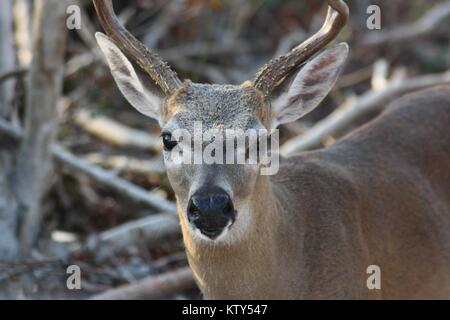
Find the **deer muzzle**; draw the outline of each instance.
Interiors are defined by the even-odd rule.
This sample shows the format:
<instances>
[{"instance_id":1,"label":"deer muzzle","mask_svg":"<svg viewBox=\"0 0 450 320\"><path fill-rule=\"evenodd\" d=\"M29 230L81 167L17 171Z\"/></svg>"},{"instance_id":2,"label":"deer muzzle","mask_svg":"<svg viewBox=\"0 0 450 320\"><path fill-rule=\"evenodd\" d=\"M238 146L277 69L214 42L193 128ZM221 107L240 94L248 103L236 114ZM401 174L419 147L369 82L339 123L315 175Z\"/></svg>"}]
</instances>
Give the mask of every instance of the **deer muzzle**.
<instances>
[{"instance_id":1,"label":"deer muzzle","mask_svg":"<svg viewBox=\"0 0 450 320\"><path fill-rule=\"evenodd\" d=\"M213 240L217 238L223 232L225 228L230 227L234 222L236 214L233 203L229 195L223 190L219 188L201 188L190 198L187 210L187 214L188 220L192 226L200 231L205 236Z\"/></svg>"}]
</instances>

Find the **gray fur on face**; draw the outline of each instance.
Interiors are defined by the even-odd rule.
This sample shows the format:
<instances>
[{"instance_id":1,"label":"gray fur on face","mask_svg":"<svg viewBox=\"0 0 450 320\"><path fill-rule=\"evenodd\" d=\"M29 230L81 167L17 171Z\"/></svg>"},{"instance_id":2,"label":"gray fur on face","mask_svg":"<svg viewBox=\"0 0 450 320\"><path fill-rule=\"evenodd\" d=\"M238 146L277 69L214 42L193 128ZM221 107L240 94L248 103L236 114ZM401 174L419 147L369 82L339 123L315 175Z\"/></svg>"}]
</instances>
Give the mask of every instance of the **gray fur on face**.
<instances>
[{"instance_id":1,"label":"gray fur on face","mask_svg":"<svg viewBox=\"0 0 450 320\"><path fill-rule=\"evenodd\" d=\"M192 130L195 121L201 121L204 130L208 130L213 128L230 129L240 129L245 130L257 127L259 122L267 126L269 122L268 117L268 108L265 104L263 95L257 90L247 83L242 85L220 85L198 84L187 81L183 87L176 94L168 99L165 121L175 122L179 128L183 128L187 130Z\"/></svg>"},{"instance_id":2,"label":"gray fur on face","mask_svg":"<svg viewBox=\"0 0 450 320\"><path fill-rule=\"evenodd\" d=\"M212 129L239 129L245 131L249 129L270 129L269 106L265 104L264 97L261 92L254 88L251 83L245 83L241 85L221 85L199 84L186 81L183 87L167 100L165 105L163 131L172 132L177 129L185 129L193 134L195 122L201 122L203 132ZM234 197L234 201L245 199L252 190L258 174L257 166L247 165L204 165L172 165L169 161L166 153L166 166L169 179L179 202L179 206L185 210L190 195L203 186L219 186L226 190Z\"/></svg>"}]
</instances>

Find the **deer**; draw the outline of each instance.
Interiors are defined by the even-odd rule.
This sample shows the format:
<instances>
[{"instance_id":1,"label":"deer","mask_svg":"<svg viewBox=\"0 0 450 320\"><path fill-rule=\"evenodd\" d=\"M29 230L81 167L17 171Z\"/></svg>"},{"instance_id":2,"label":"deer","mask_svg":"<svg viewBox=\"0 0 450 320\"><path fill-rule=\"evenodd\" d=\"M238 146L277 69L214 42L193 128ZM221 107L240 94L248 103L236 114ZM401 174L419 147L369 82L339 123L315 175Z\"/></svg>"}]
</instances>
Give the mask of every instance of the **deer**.
<instances>
[{"instance_id":1,"label":"deer","mask_svg":"<svg viewBox=\"0 0 450 320\"><path fill-rule=\"evenodd\" d=\"M345 43L329 46L346 24L349 16L348 6L341 0L329 0L327 15L320 30L286 54L272 60L260 69L253 80L237 85L202 84L180 79L163 59L132 35L118 20L110 0L93 0L100 23L106 34L96 32L96 39L106 59L115 82L126 100L140 113L157 121L161 127L164 158L168 177L174 191L186 254L195 280L205 299L389 299L450 298L450 87L444 85L409 94L394 101L376 118L327 147L299 153L289 158L281 157L279 171L273 175L259 175L260 164L180 164L171 162L170 152L182 143L171 133L180 128L190 131L195 121L201 121L205 128L221 127L243 129L262 127L270 130L301 118L319 105L336 83L349 53L349 46ZM378 266L380 273L380 285L377 289L368 287L368 266ZM132 62L144 70L147 83L137 74Z\"/></svg>"}]
</instances>

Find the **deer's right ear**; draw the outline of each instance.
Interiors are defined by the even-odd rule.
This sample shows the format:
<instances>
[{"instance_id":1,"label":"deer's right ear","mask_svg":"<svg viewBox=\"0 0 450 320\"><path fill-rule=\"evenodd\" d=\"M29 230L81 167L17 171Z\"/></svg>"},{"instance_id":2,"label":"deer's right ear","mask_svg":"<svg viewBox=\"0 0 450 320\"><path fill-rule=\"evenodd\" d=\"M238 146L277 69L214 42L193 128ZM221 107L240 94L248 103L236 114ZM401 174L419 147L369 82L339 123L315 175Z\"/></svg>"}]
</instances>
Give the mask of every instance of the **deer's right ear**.
<instances>
[{"instance_id":1,"label":"deer's right ear","mask_svg":"<svg viewBox=\"0 0 450 320\"><path fill-rule=\"evenodd\" d=\"M95 36L98 43L105 56L114 79L121 92L130 104L141 113L147 116L155 119L159 121L161 120L161 108L162 98L144 87L130 62L117 46L112 41L108 36L98 31Z\"/></svg>"},{"instance_id":2,"label":"deer's right ear","mask_svg":"<svg viewBox=\"0 0 450 320\"><path fill-rule=\"evenodd\" d=\"M309 61L298 73L287 91L281 94L272 104L273 115L272 126L274 128L281 124L295 121L308 113L318 106L318 105L330 91L334 85L339 75L342 70L349 51L348 45L344 42L334 47L326 50Z\"/></svg>"}]
</instances>

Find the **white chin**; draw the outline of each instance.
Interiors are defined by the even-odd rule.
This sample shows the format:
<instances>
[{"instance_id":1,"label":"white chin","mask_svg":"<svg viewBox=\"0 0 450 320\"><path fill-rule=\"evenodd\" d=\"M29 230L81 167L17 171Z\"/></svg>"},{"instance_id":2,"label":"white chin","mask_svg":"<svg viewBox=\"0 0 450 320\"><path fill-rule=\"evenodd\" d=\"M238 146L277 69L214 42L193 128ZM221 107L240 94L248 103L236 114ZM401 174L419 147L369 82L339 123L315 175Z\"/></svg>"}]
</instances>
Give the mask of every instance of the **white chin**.
<instances>
[{"instance_id":1,"label":"white chin","mask_svg":"<svg viewBox=\"0 0 450 320\"><path fill-rule=\"evenodd\" d=\"M211 245L232 244L239 242L245 234L250 223L250 213L246 205L243 209L239 210L236 219L234 223L230 221L228 224L216 238L212 239L205 235L201 233L199 229L189 224L189 230L194 240L200 242L211 244Z\"/></svg>"}]
</instances>

